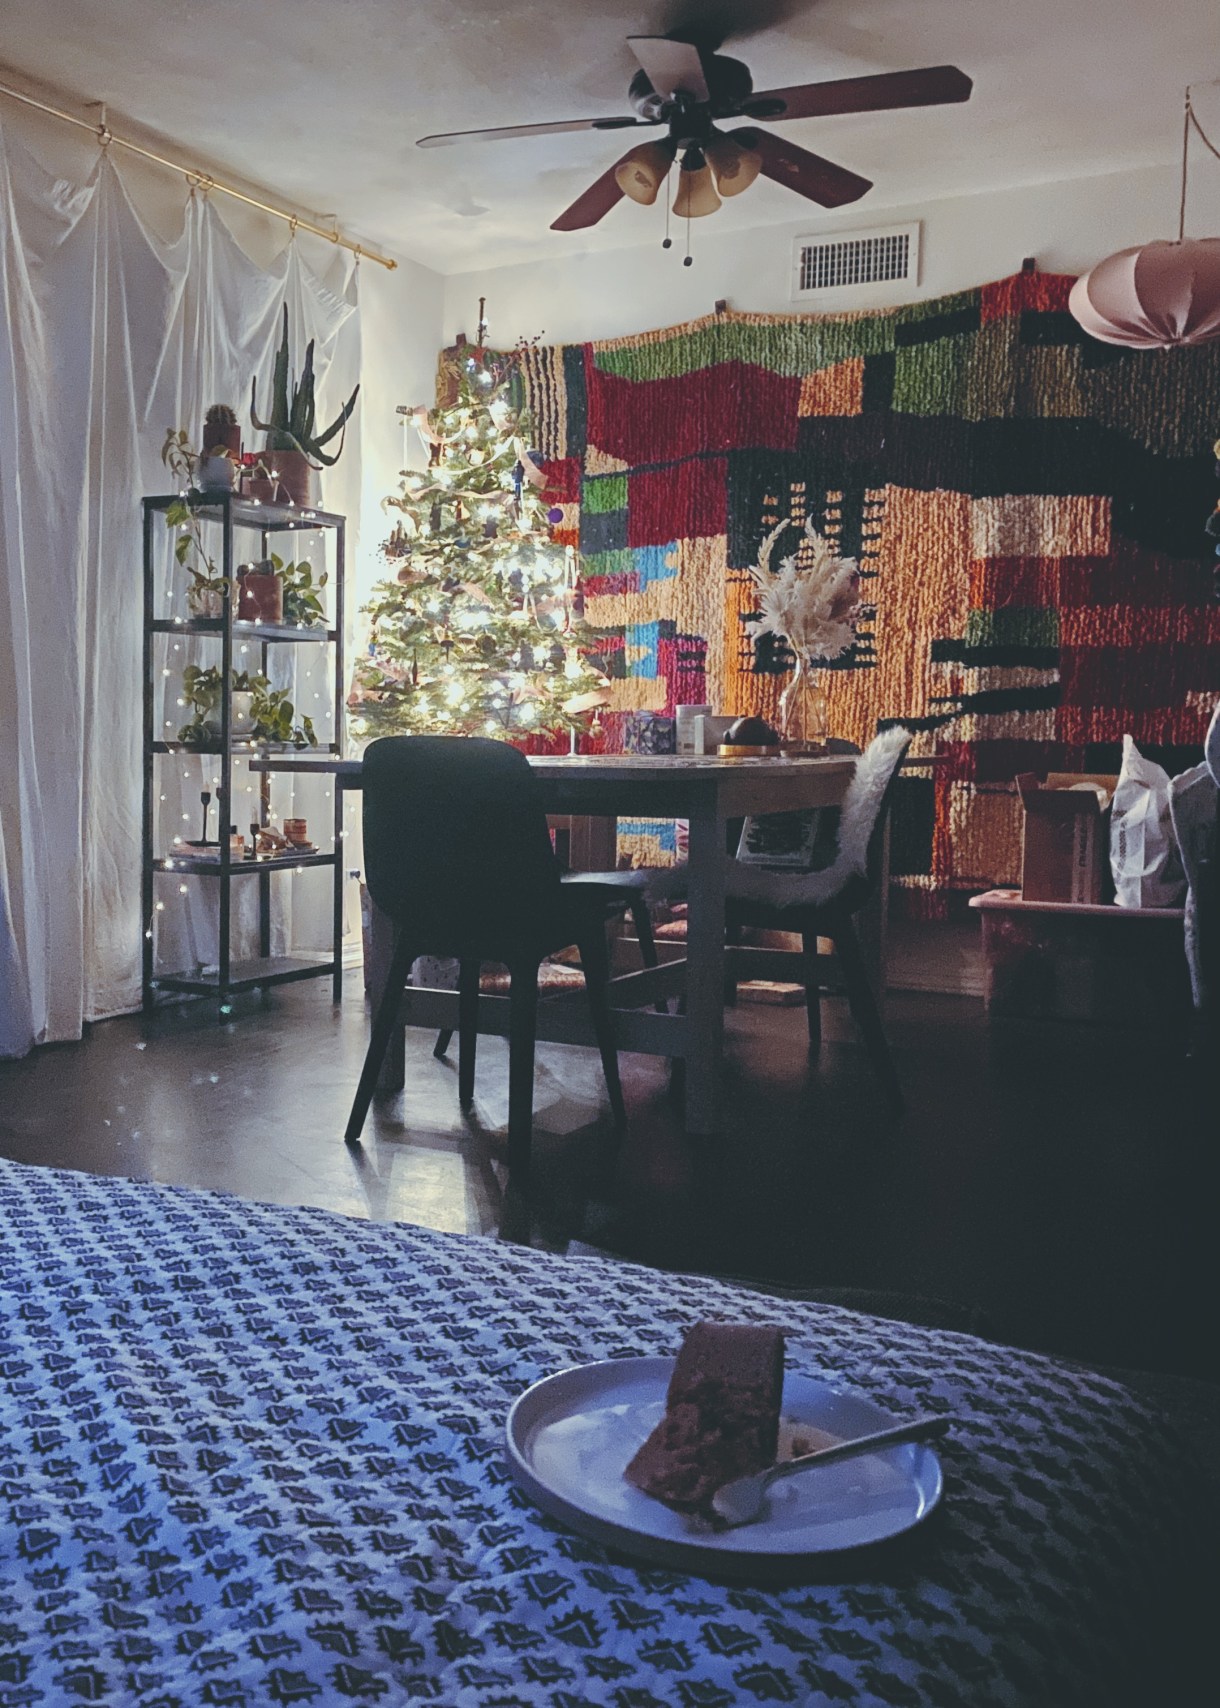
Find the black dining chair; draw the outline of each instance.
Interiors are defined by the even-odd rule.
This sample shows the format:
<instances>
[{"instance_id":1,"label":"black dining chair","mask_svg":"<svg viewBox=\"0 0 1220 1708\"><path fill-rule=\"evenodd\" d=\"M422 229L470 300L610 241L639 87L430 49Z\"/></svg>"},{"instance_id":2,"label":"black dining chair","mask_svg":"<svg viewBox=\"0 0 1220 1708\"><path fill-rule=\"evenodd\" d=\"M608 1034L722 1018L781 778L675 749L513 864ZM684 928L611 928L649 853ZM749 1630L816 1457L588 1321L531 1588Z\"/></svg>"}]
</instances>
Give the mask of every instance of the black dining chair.
<instances>
[{"instance_id":1,"label":"black dining chair","mask_svg":"<svg viewBox=\"0 0 1220 1708\"><path fill-rule=\"evenodd\" d=\"M545 957L564 947L577 946L613 1114L618 1126L626 1123L608 991L609 963L605 931L609 910L604 892L564 883L551 845L540 788L524 755L507 744L471 737L387 737L368 746L362 763L365 878L373 900L395 925L394 951L345 1134L348 1143L360 1137L412 965L419 956L451 957L459 962L459 1098L464 1109L473 1103L480 973L483 962L504 963L510 974L508 1166L518 1181L527 1176L530 1156L539 966Z\"/></svg>"},{"instance_id":2,"label":"black dining chair","mask_svg":"<svg viewBox=\"0 0 1220 1708\"><path fill-rule=\"evenodd\" d=\"M608 920L620 919L629 913L635 929L643 968L657 968L659 961L652 926L648 897L649 885L653 875L647 867L610 871L571 871L561 869L561 880L565 887L578 887L583 891L596 891ZM453 1028L443 1028L438 1033L433 1050L434 1058L444 1059L453 1040ZM668 1003L658 1000L655 1005L657 1012L668 1013ZM596 906L592 893L587 897L590 908Z\"/></svg>"}]
</instances>

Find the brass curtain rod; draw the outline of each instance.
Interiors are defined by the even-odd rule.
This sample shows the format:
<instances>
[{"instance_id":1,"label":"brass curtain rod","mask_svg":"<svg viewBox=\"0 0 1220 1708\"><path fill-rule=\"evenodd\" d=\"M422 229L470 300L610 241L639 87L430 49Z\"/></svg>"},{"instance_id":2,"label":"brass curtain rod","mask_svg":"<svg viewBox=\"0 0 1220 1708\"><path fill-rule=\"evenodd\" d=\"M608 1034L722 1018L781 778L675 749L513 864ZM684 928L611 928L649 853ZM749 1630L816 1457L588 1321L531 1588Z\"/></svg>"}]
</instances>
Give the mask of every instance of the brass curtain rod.
<instances>
[{"instance_id":1,"label":"brass curtain rod","mask_svg":"<svg viewBox=\"0 0 1220 1708\"><path fill-rule=\"evenodd\" d=\"M262 201L201 171L181 165L112 132L103 118L97 126L0 82L0 93L26 105L88 132L96 138L102 148L115 145L181 175L193 189L197 188L205 192L217 191L289 224L293 230L304 230L390 270L397 269L397 261L368 249L335 231L328 230L304 218Z\"/></svg>"}]
</instances>

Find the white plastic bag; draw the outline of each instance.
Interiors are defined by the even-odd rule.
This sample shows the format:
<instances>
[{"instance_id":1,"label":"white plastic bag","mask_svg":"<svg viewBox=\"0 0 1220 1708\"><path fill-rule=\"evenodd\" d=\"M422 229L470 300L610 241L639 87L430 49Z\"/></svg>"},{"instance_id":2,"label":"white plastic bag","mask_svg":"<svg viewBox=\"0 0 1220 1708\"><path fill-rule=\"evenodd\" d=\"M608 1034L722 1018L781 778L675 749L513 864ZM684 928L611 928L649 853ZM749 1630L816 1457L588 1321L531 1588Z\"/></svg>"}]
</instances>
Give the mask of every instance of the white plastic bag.
<instances>
[{"instance_id":1,"label":"white plastic bag","mask_svg":"<svg viewBox=\"0 0 1220 1708\"><path fill-rule=\"evenodd\" d=\"M1110 854L1117 906L1132 908L1181 906L1185 891L1185 880L1178 851L1170 810L1170 778L1163 768L1143 757L1129 734L1123 738L1123 756L1111 812Z\"/></svg>"}]
</instances>

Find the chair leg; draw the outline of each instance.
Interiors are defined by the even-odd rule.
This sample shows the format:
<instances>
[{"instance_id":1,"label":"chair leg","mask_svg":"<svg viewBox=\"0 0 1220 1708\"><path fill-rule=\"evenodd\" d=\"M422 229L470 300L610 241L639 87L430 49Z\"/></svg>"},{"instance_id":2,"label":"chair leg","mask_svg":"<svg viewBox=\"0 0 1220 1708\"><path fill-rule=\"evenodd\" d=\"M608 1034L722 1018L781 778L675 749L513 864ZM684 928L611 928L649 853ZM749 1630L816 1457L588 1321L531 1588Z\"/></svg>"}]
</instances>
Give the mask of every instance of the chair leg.
<instances>
[{"instance_id":1,"label":"chair leg","mask_svg":"<svg viewBox=\"0 0 1220 1708\"><path fill-rule=\"evenodd\" d=\"M684 1057L676 1056L669 1059L668 1093L672 1100L680 1107L684 1106L686 1086L686 1063ZM677 1009L679 1015L686 1015L686 999L684 993L678 999Z\"/></svg>"},{"instance_id":2,"label":"chair leg","mask_svg":"<svg viewBox=\"0 0 1220 1708\"><path fill-rule=\"evenodd\" d=\"M626 1126L626 1113L619 1072L612 1011L608 998L609 963L603 927L592 928L578 944L582 971L585 977L586 991L615 1123L620 1129Z\"/></svg>"},{"instance_id":3,"label":"chair leg","mask_svg":"<svg viewBox=\"0 0 1220 1708\"><path fill-rule=\"evenodd\" d=\"M519 1184L527 1181L530 1166L538 992L538 962L513 965L510 969L509 1064L509 1097L508 1146L510 1177Z\"/></svg>"},{"instance_id":4,"label":"chair leg","mask_svg":"<svg viewBox=\"0 0 1220 1708\"><path fill-rule=\"evenodd\" d=\"M884 1093L894 1113L901 1114L904 1108L903 1093L892 1058L877 1003L869 983L862 951L851 918L846 916L834 923L833 935L851 1011L862 1035L865 1046Z\"/></svg>"},{"instance_id":5,"label":"chair leg","mask_svg":"<svg viewBox=\"0 0 1220 1708\"><path fill-rule=\"evenodd\" d=\"M375 1017L368 1048L345 1132L345 1142L353 1142L359 1139L376 1086L379 1073L395 1026L402 993L415 956L409 943L401 935L396 942Z\"/></svg>"},{"instance_id":6,"label":"chair leg","mask_svg":"<svg viewBox=\"0 0 1220 1708\"><path fill-rule=\"evenodd\" d=\"M821 1022L821 998L820 971L818 961L818 938L816 933L802 933L802 973L804 986L809 1042L812 1049L820 1048L822 1035Z\"/></svg>"},{"instance_id":7,"label":"chair leg","mask_svg":"<svg viewBox=\"0 0 1220 1708\"><path fill-rule=\"evenodd\" d=\"M473 1106L474 1098L479 996L481 964L474 959L462 959L459 968L459 1106L465 1112Z\"/></svg>"},{"instance_id":8,"label":"chair leg","mask_svg":"<svg viewBox=\"0 0 1220 1708\"><path fill-rule=\"evenodd\" d=\"M659 964L647 900L643 895L633 894L630 903L630 911L640 948L642 963L646 969L656 968ZM669 1010L667 1001L659 1000L654 1004L655 1012L667 1014Z\"/></svg>"},{"instance_id":9,"label":"chair leg","mask_svg":"<svg viewBox=\"0 0 1220 1708\"><path fill-rule=\"evenodd\" d=\"M441 1029L438 1033L433 1049L433 1056L437 1059L443 1059L446 1055L452 1041L453 1035L453 1029Z\"/></svg>"}]
</instances>

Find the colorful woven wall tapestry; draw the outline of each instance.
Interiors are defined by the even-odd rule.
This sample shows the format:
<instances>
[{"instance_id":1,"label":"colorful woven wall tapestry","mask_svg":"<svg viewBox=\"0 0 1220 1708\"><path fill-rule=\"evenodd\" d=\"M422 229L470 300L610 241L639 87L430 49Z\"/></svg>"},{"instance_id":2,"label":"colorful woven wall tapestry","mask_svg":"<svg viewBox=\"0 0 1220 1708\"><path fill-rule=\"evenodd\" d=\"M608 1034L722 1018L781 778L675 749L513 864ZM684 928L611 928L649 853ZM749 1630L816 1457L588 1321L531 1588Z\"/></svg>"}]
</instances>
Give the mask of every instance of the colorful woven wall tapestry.
<instances>
[{"instance_id":1,"label":"colorful woven wall tapestry","mask_svg":"<svg viewBox=\"0 0 1220 1708\"><path fill-rule=\"evenodd\" d=\"M905 778L895 822L895 878L939 912L948 893L1019 881L1020 816L1011 779L1022 769L1115 769L1124 731L1173 770L1194 762L1220 683L1220 625L1203 526L1215 503L1212 443L1220 429L1220 343L1168 353L1127 351L1088 340L1067 313L1068 277L1027 273L973 290L887 312L825 317L726 314L621 340L522 351L537 444L564 515L558 534L581 549L588 620L604 634L614 697L607 730L630 711L710 701L719 712L775 714L792 659L753 644L742 625L753 609L747 566L775 520L808 516L862 566L867 604L857 646L827 677L833 733L864 743L883 719L916 725L919 752L937 758L922 777ZM656 832L636 824L627 850L638 858L665 857Z\"/></svg>"}]
</instances>

